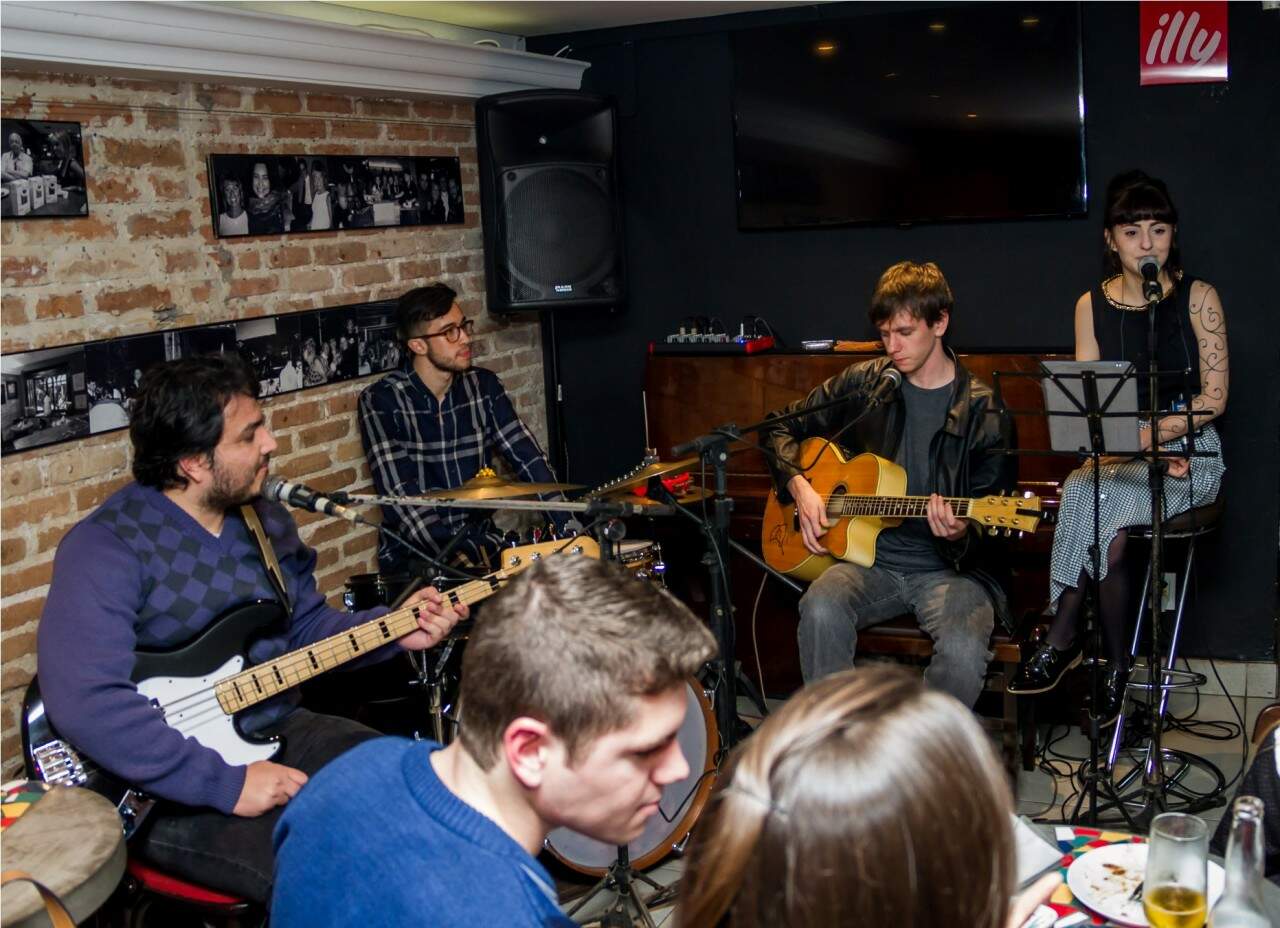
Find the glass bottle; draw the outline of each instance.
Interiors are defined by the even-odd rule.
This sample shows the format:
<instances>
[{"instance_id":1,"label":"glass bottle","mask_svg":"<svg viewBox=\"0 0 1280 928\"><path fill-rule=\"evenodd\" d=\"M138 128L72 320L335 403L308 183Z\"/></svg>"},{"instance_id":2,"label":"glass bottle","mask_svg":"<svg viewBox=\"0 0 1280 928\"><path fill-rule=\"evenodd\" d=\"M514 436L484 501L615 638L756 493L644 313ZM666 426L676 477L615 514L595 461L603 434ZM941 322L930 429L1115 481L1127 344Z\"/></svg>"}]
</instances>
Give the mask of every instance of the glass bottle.
<instances>
[{"instance_id":1,"label":"glass bottle","mask_svg":"<svg viewBox=\"0 0 1280 928\"><path fill-rule=\"evenodd\" d=\"M1264 805L1260 799L1250 796L1240 796L1234 801L1232 824L1225 861L1225 892L1212 911L1209 924L1213 928L1270 928L1270 922L1262 905L1261 894L1263 875L1263 825Z\"/></svg>"}]
</instances>

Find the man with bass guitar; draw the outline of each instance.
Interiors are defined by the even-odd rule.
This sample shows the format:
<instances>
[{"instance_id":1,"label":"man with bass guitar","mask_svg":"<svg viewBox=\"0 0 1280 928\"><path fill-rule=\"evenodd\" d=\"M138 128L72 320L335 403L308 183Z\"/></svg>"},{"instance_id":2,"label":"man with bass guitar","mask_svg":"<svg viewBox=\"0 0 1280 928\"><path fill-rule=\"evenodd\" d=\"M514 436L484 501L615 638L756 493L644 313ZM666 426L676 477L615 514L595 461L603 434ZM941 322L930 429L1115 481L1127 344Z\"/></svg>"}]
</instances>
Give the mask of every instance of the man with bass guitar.
<instances>
[{"instance_id":1,"label":"man with bass guitar","mask_svg":"<svg viewBox=\"0 0 1280 928\"><path fill-rule=\"evenodd\" d=\"M797 532L806 555L825 556L834 544L826 535L841 513L810 484L814 469L841 459L833 445L884 457L906 472L906 494L918 497L917 516L872 534L859 564L843 559L822 570L801 599L798 638L802 672L806 683L852 666L858 631L910 612L934 641L934 654L925 681L971 707L977 700L990 656L988 644L997 614L1007 621L1007 605L998 583L972 566L980 548L981 529L957 515L947 497L970 497L1011 490L1015 482L1015 459L999 452L1013 446L1011 422L998 405L990 387L966 370L943 342L955 300L938 266L904 261L885 270L873 293L869 316L883 343L887 356L853 364L774 416L812 409L808 414L777 424L766 436L778 501L794 504L784 530ZM908 505L888 514L911 515ZM842 398L845 402L816 408Z\"/></svg>"},{"instance_id":2,"label":"man with bass guitar","mask_svg":"<svg viewBox=\"0 0 1280 928\"><path fill-rule=\"evenodd\" d=\"M280 695L259 702L252 691L240 694L255 705L235 717L242 734L283 742L272 758L229 764L221 752L177 730L177 719L225 718L211 687L169 703L140 693L134 675L147 652L191 651L193 640L231 653L179 657L178 662L216 668L242 646L249 664L260 665L295 647L306 646L378 618L385 607L349 615L327 605L314 580L315 552L301 541L290 513L259 495L276 445L257 400L257 378L237 355L186 359L156 365L145 376L130 420L134 482L118 491L68 533L58 547L50 590L38 632L38 676L48 720L75 749L116 778L164 802L148 817L135 837L134 851L175 875L256 901L269 899L272 873L271 833L282 808L326 762L377 733L353 722L300 709L290 681L251 677L236 686L279 689ZM416 627L398 639L400 647L421 650L439 642L468 609L429 588L414 594ZM283 603L279 624L255 639L231 641L235 615L265 599ZM393 655L394 648L380 648L359 659L370 663Z\"/></svg>"}]
</instances>

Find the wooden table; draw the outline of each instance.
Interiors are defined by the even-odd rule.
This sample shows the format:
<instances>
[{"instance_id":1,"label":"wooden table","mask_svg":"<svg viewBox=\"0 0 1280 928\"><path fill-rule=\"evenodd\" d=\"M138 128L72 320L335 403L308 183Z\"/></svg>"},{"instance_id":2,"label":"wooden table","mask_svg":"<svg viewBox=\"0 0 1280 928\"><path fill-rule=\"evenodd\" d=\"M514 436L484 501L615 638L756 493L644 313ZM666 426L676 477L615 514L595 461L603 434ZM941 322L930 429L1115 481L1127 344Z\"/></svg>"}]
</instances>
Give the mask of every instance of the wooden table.
<instances>
[{"instance_id":1,"label":"wooden table","mask_svg":"<svg viewBox=\"0 0 1280 928\"><path fill-rule=\"evenodd\" d=\"M23 870L59 896L77 923L84 921L110 897L124 872L127 857L120 818L114 806L108 800L87 788L55 787L0 835L0 852L6 869ZM31 928L49 925L40 896L29 883L14 883L5 887L0 898L0 924L5 928Z\"/></svg>"}]
</instances>

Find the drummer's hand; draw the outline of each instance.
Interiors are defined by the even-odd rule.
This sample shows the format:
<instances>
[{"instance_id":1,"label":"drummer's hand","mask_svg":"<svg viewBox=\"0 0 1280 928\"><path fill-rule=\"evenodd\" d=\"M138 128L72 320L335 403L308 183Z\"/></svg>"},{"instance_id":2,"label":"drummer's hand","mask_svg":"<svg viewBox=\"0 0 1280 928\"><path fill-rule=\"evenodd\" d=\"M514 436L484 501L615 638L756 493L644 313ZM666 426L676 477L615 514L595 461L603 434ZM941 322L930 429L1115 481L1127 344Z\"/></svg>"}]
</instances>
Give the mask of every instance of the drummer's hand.
<instances>
[{"instance_id":1,"label":"drummer's hand","mask_svg":"<svg viewBox=\"0 0 1280 928\"><path fill-rule=\"evenodd\" d=\"M1163 459L1167 462L1167 475L1174 478L1181 478L1186 476L1189 470L1190 460L1188 457L1174 458Z\"/></svg>"},{"instance_id":2,"label":"drummer's hand","mask_svg":"<svg viewBox=\"0 0 1280 928\"><path fill-rule=\"evenodd\" d=\"M1004 928L1021 928L1033 914L1038 906L1048 900L1063 881L1060 873L1054 872L1042 877L1021 893L1014 897L1011 903L1008 916Z\"/></svg>"},{"instance_id":3,"label":"drummer's hand","mask_svg":"<svg viewBox=\"0 0 1280 928\"><path fill-rule=\"evenodd\" d=\"M962 537L968 529L965 521L956 517L949 503L939 494L935 493L930 495L927 505L926 515L928 524L933 535L948 541L955 541Z\"/></svg>"},{"instance_id":4,"label":"drummer's hand","mask_svg":"<svg viewBox=\"0 0 1280 928\"><path fill-rule=\"evenodd\" d=\"M828 554L829 552L821 543L820 538L831 526L827 515L825 503L806 478L797 474L787 483L787 488L795 501L804 547L813 554Z\"/></svg>"},{"instance_id":5,"label":"drummer's hand","mask_svg":"<svg viewBox=\"0 0 1280 928\"><path fill-rule=\"evenodd\" d=\"M419 629L400 639L400 645L407 650L421 650L435 646L449 633L457 622L469 616L469 608L466 604L446 605L443 595L432 586L426 586L407 599L403 605L407 607L419 603L425 604L424 608L420 610L417 618Z\"/></svg>"},{"instance_id":6,"label":"drummer's hand","mask_svg":"<svg viewBox=\"0 0 1280 928\"><path fill-rule=\"evenodd\" d=\"M244 784L237 802L232 811L234 815L244 817L257 817L277 806L287 803L308 780L307 775L300 770L264 760L253 762L247 766Z\"/></svg>"}]
</instances>

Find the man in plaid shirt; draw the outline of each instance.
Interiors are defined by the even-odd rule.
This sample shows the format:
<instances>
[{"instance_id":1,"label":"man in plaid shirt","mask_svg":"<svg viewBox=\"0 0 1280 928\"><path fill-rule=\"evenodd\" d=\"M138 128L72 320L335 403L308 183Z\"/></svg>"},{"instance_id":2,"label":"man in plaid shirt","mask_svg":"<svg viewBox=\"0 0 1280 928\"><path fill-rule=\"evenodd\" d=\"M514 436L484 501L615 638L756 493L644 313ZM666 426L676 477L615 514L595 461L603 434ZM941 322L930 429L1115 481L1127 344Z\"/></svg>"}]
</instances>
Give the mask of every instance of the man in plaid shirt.
<instances>
[{"instance_id":1,"label":"man in plaid shirt","mask_svg":"<svg viewBox=\"0 0 1280 928\"><path fill-rule=\"evenodd\" d=\"M485 369L472 367L471 336L475 321L465 318L451 287L438 283L406 292L397 306L398 335L408 352L409 364L362 391L359 403L359 423L376 490L382 496L412 496L433 490L456 488L490 464L492 451L500 451L515 469L517 481L552 482L556 479L539 444L517 415L498 376ZM384 526L406 537L433 557L465 527L475 509L384 507ZM454 549L480 565L496 550L502 537L487 518ZM385 531L380 536L379 565L383 572L403 572L415 555Z\"/></svg>"}]
</instances>

